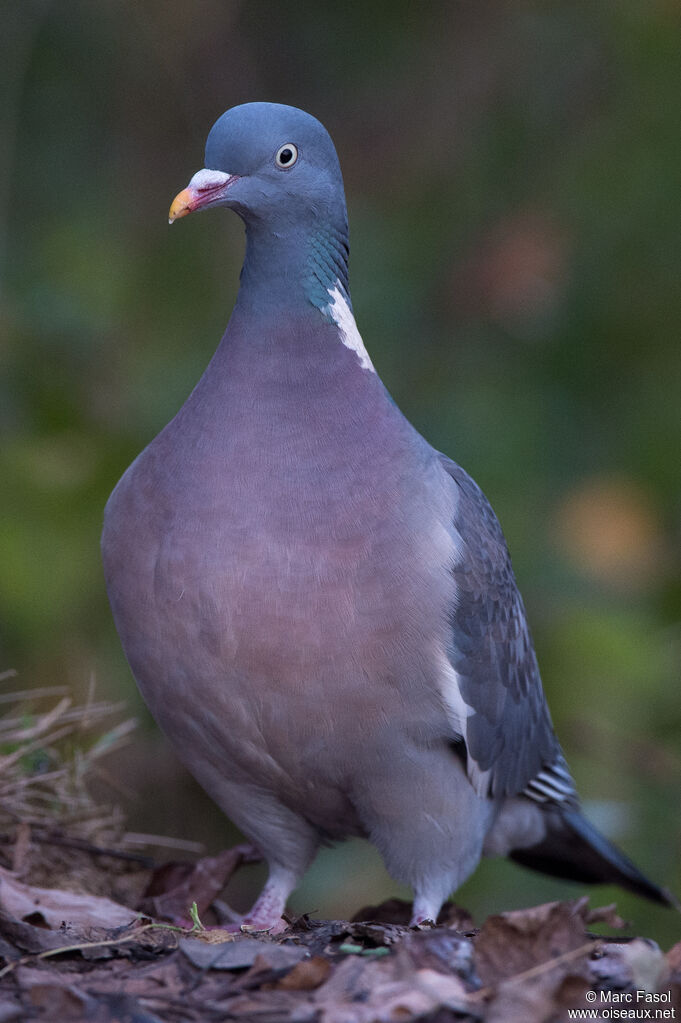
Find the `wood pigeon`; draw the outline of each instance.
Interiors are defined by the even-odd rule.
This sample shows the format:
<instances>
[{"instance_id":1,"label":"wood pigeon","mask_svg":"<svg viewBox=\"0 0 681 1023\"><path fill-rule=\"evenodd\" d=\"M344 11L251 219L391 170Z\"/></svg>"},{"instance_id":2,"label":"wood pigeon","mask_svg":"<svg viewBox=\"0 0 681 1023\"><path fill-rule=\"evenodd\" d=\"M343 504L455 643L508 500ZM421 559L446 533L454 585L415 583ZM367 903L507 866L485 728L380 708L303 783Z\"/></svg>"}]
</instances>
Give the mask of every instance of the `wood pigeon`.
<instances>
[{"instance_id":1,"label":"wood pigeon","mask_svg":"<svg viewBox=\"0 0 681 1023\"><path fill-rule=\"evenodd\" d=\"M213 206L233 209L246 224L246 250L237 302L215 356L180 411L125 472L107 503L102 543L106 583L117 629L139 688L157 721L197 780L268 861L269 879L244 924L281 929L284 904L322 844L362 835L377 845L392 876L414 888L413 924L436 919L443 901L472 873L483 854L504 855L551 874L587 882L614 882L660 903L673 904L673 896L651 882L585 819L549 715L524 610L501 529L486 497L462 468L432 448L398 410L374 369L354 320L348 280L348 223L341 170L332 140L318 119L290 106L257 102L231 108L218 119L208 135L204 165L170 206L170 221Z\"/></svg>"}]
</instances>

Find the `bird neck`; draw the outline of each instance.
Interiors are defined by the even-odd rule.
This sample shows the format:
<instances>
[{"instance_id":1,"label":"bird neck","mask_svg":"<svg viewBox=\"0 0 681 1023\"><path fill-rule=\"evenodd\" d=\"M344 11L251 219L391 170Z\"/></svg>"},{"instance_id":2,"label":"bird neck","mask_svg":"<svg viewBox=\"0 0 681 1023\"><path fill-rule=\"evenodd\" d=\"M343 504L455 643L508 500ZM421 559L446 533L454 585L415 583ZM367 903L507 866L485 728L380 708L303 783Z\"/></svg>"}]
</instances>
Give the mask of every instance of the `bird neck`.
<instances>
[{"instance_id":1,"label":"bird neck","mask_svg":"<svg viewBox=\"0 0 681 1023\"><path fill-rule=\"evenodd\" d=\"M278 228L268 223L257 221L246 224L246 251L237 303L240 311L267 317L308 310L313 307L324 312L337 291L351 308L348 274L349 249L347 224L341 221L341 227L334 227L332 223Z\"/></svg>"}]
</instances>

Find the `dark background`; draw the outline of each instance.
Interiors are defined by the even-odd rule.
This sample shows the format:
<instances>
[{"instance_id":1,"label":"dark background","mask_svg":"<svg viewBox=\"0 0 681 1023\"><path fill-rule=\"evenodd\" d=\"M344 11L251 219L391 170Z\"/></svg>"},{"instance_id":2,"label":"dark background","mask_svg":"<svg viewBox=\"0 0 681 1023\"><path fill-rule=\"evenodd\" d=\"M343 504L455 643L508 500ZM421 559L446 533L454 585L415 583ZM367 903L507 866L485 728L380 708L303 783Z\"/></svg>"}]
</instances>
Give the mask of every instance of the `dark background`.
<instances>
[{"instance_id":1,"label":"dark background","mask_svg":"<svg viewBox=\"0 0 681 1023\"><path fill-rule=\"evenodd\" d=\"M679 136L681 105L678 70L681 16L674 0L587 3L497 2L319 4L204 0L23 0L3 14L0 191L2 286L0 358L0 669L17 668L21 686L69 683L81 695L94 674L100 695L126 699L143 720L136 740L115 766L136 830L177 834L216 850L233 837L228 826L182 771L141 706L109 616L97 549L103 504L123 469L180 406L216 347L234 300L243 245L240 221L221 212L167 227L169 201L203 163L204 136L220 112L237 103L261 98L299 105L322 119L337 143L348 191L352 244L351 274L356 317L374 362L401 408L430 441L460 462L483 485L505 529L531 621L552 713L589 813L654 877L680 889L681 786L679 672L681 657L680 519L681 427ZM396 890L371 849L358 842L323 854L294 900L296 909L345 915ZM477 915L581 892L503 863L486 863L457 897ZM636 930L668 943L679 936L679 917L608 889Z\"/></svg>"}]
</instances>

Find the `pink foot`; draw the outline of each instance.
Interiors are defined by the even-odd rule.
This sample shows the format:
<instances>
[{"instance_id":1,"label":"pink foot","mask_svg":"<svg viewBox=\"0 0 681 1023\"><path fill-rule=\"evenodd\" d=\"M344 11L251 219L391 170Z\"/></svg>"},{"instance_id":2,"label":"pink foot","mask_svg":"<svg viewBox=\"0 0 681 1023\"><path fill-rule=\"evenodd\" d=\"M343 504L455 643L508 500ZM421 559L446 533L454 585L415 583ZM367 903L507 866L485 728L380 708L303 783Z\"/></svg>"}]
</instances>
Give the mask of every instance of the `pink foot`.
<instances>
[{"instance_id":1,"label":"pink foot","mask_svg":"<svg viewBox=\"0 0 681 1023\"><path fill-rule=\"evenodd\" d=\"M281 868L272 868L270 876L257 900L251 909L235 926L252 930L265 930L272 934L279 934L286 930L289 925L281 918L286 906L286 901L296 882L297 878L290 872Z\"/></svg>"}]
</instances>

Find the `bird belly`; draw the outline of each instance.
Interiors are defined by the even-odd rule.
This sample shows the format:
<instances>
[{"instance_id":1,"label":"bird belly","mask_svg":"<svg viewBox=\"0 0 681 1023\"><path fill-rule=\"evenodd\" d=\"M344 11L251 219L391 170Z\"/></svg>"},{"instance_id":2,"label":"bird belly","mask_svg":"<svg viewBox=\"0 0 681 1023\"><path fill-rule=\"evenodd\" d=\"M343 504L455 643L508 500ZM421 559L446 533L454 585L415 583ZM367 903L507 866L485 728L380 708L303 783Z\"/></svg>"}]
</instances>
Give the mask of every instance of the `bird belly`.
<instances>
[{"instance_id":1,"label":"bird belly","mask_svg":"<svg viewBox=\"0 0 681 1023\"><path fill-rule=\"evenodd\" d=\"M413 546L424 528L410 530L407 515L386 518L384 497L373 516L347 495L318 495L315 510L296 502L294 491L271 501L239 501L239 494L207 495L187 490L193 505L183 507L158 484L146 493L152 473L134 464L114 492L107 511L103 543L107 586L119 634L138 685L153 714L189 768L230 817L238 818L231 806L249 786L266 791L305 816L320 832L334 838L363 832L351 802L356 776L368 770L376 751L399 743L421 745L440 741L447 726L434 674L435 647L443 641L442 595L447 585L446 560L436 548L427 555Z\"/></svg>"}]
</instances>

